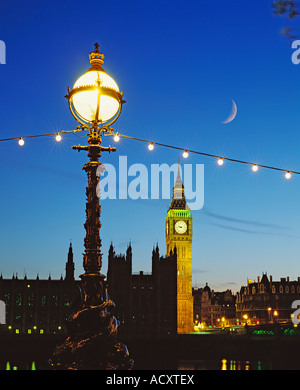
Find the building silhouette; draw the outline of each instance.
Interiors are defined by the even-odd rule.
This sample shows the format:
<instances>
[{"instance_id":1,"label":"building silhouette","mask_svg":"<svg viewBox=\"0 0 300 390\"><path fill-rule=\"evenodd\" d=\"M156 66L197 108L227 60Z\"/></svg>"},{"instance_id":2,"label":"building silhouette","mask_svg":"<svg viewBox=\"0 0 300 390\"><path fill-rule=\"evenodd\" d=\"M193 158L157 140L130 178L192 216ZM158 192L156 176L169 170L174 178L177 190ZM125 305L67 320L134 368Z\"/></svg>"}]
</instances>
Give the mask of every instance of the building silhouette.
<instances>
[{"instance_id":1,"label":"building silhouette","mask_svg":"<svg viewBox=\"0 0 300 390\"><path fill-rule=\"evenodd\" d=\"M176 251L169 256L165 257L160 256L158 246L152 250L152 274L146 274L142 271L136 274L132 273L132 249L131 244L129 244L125 255L116 255L112 244L111 244L108 257L108 271L107 276L108 292L110 297L116 304L115 314L121 325L119 329L120 334L130 337L157 337L176 334L177 322L177 311L176 290L177 286L176 275Z\"/></svg>"},{"instance_id":2,"label":"building silhouette","mask_svg":"<svg viewBox=\"0 0 300 390\"><path fill-rule=\"evenodd\" d=\"M75 281L74 275L75 265L74 267L72 244L70 244L65 270L65 277L55 280L49 275L48 279L40 279L38 275L35 279L27 279L26 274L22 280L16 274L10 279L4 279L1 273L0 280L0 299L5 302L6 312L6 325L0 327L0 332L36 334L53 334L65 332L65 321L72 311L72 303L78 294L78 285L79 281Z\"/></svg>"},{"instance_id":3,"label":"building silhouette","mask_svg":"<svg viewBox=\"0 0 300 390\"><path fill-rule=\"evenodd\" d=\"M296 300L300 300L300 277L296 280L291 281L289 277L285 278L281 278L277 281L273 280L272 276L268 277L265 272L262 277L258 277L257 280L248 280L247 286L242 286L239 293L237 293L236 302L237 318L249 324L260 324L274 322L291 322L293 312L296 310L292 308L292 303Z\"/></svg>"},{"instance_id":4,"label":"building silhouette","mask_svg":"<svg viewBox=\"0 0 300 390\"><path fill-rule=\"evenodd\" d=\"M169 253L162 257L157 244L152 251L152 273L148 274L141 272L136 274L132 272L133 253L131 244L129 243L125 254L116 254L112 243L109 248L108 259L107 287L110 296L116 305L114 313L120 322L119 333L123 336L135 338L140 337L156 338L178 334L178 320L190 316L190 309L181 316L178 309L181 297L178 293L178 284L186 282L186 274L181 277L178 259L178 245L171 246L176 241L168 231L183 217L176 213L176 219L170 220L170 210L184 210L170 207L168 212L166 234L170 246ZM0 333L7 332L14 334L57 334L66 332L65 321L73 311L79 301L80 280L75 280L72 243L70 244L65 269L65 276L58 279L40 279L38 275L35 279L29 279L25 276L21 279L15 274L9 280L0 275L0 300L5 303L6 315L6 324L0 326ZM272 277L264 274L256 280L248 280L247 286L243 286L235 297L230 290L216 292L207 285L203 288L192 289L192 325L201 323L207 326L233 325L235 323L261 324L273 322L290 322L295 309L292 305L294 301L300 300L300 277L292 281L289 277L274 281ZM183 257L180 260L188 262L188 269L192 259ZM181 240L188 245L189 240ZM192 234L189 229L187 235ZM224 324L220 323L224 317ZM187 293L188 303L190 298Z\"/></svg>"}]
</instances>

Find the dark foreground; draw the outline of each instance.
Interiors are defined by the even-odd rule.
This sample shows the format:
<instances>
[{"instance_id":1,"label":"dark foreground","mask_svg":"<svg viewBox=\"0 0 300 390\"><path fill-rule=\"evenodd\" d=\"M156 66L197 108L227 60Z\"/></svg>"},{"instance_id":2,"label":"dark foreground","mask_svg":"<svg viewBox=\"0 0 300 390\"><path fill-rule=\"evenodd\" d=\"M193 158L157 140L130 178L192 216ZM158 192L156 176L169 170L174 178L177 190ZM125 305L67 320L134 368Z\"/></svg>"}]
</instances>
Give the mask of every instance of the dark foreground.
<instances>
[{"instance_id":1,"label":"dark foreground","mask_svg":"<svg viewBox=\"0 0 300 390\"><path fill-rule=\"evenodd\" d=\"M201 334L183 335L162 339L132 339L124 340L131 356L135 360L134 370L155 370L202 369L206 370L213 369L238 369L243 369L243 363L248 362L248 369L277 370L300 370L300 329L293 329L293 327L269 328L260 329L255 327L243 332L217 332L213 334ZM56 346L66 339L66 335L54 336L40 335L0 334L0 370L5 370L9 361L10 368L15 367L19 370L30 370L34 361L36 370L51 370L48 362ZM222 361L227 362L227 366Z\"/></svg>"},{"instance_id":2,"label":"dark foreground","mask_svg":"<svg viewBox=\"0 0 300 390\"><path fill-rule=\"evenodd\" d=\"M300 370L299 350L300 346L300 336L292 333L277 334L265 332L261 333L254 332L240 335L224 332L224 334L198 334L177 336L159 340L135 339L124 340L128 347L131 356L135 362L134 370L167 370L190 369L221 369L221 361L234 362L234 368L240 362L249 362L250 368L254 370L259 368L273 370ZM67 336L25 335L2 335L0 337L0 370L5 370L8 361L11 367L15 366L19 370L30 370L34 361L37 370L49 370L48 360L51 356L57 344L61 343ZM209 365L208 362L220 362L216 364ZM199 364L206 361L207 365Z\"/></svg>"}]
</instances>

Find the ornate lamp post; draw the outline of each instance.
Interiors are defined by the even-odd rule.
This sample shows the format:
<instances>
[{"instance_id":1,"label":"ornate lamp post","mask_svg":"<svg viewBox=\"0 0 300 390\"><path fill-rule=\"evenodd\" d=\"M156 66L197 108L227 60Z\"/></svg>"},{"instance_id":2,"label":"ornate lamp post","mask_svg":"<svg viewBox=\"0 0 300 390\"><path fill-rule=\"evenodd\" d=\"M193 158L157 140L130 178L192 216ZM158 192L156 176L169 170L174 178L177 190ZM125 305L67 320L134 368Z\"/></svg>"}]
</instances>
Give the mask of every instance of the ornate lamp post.
<instances>
[{"instance_id":1,"label":"ornate lamp post","mask_svg":"<svg viewBox=\"0 0 300 390\"><path fill-rule=\"evenodd\" d=\"M98 167L102 165L99 161L102 152L107 152L115 151L115 148L101 146L102 141L101 137L102 133L109 132L109 128L119 117L124 102L122 93L115 82L102 68L104 56L99 50L99 46L96 42L94 51L89 54L91 68L76 81L72 89L68 88L67 98L71 112L75 118L88 133L88 146L72 146L75 150L88 152L89 161L83 167L87 174L88 179L86 211L86 221L85 225L86 235L84 242L85 249L83 261L83 266L85 273L81 276L81 301L77 310L69 318L66 325L70 335L63 344L57 347L50 362L54 368L63 369L131 369L134 363L129 357L127 347L116 340L116 334L118 322L108 311L109 307L114 305L108 296L105 286L105 276L100 273L102 265L101 242L99 233L101 225L100 220L101 209L97 192L99 177L97 173Z\"/></svg>"},{"instance_id":2,"label":"ornate lamp post","mask_svg":"<svg viewBox=\"0 0 300 390\"><path fill-rule=\"evenodd\" d=\"M72 146L76 151L84 150L88 152L89 162L85 164L83 168L87 173L88 178L86 214L87 219L85 225L86 233L85 242L85 251L83 265L86 274L81 276L82 280L83 296L84 304L96 306L103 301L101 288L103 284L104 277L100 272L102 265L102 255L100 251L101 242L99 232L101 226L100 219L101 208L99 204L99 198L97 195L97 187L99 180L97 173L98 167L102 165L99 160L103 151L111 152L117 150L114 148L101 146L101 133L108 131L109 126L116 121L121 112L124 101L123 96L114 80L103 70L104 55L99 52L99 46L96 42L95 49L89 56L90 58L91 68L75 82L73 89L68 88L68 95L65 96L68 100L70 109L76 120L88 130L88 146Z\"/></svg>"}]
</instances>

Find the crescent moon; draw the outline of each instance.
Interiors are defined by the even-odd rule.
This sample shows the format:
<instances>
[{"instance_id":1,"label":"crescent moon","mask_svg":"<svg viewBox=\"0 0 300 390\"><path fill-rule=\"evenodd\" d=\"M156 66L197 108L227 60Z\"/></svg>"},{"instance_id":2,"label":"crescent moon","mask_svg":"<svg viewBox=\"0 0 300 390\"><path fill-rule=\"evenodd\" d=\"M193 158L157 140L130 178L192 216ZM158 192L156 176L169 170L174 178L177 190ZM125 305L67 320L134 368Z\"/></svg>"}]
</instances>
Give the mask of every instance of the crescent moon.
<instances>
[{"instance_id":1,"label":"crescent moon","mask_svg":"<svg viewBox=\"0 0 300 390\"><path fill-rule=\"evenodd\" d=\"M237 108L236 104L233 99L232 102L232 108L231 112L229 116L226 120L221 123L225 124L229 123L232 121L233 121L237 114Z\"/></svg>"}]
</instances>

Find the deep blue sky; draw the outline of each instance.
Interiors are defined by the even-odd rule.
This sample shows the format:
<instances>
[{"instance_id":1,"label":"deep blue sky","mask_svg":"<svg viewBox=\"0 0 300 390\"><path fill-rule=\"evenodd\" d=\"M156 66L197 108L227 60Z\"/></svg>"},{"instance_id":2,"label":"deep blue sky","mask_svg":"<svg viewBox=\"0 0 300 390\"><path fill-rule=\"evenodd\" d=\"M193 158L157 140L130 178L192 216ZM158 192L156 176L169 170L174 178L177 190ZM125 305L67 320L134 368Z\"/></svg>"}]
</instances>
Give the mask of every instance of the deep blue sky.
<instances>
[{"instance_id":1,"label":"deep blue sky","mask_svg":"<svg viewBox=\"0 0 300 390\"><path fill-rule=\"evenodd\" d=\"M25 3L13 0L0 6L0 39L6 42L7 64L0 66L0 103L1 117L0 138L74 129L77 125L69 111L65 95L68 89L89 67L88 54L97 40L105 57L104 69L116 80L127 102L115 127L121 133L214 154L300 171L299 150L300 67L291 62L292 48L279 31L285 24L285 18L273 16L270 1L157 1L92 1L87 2L61 1L42 2L30 0ZM292 279L299 277L300 247L299 212L300 177L295 176L288 182L281 173L262 169L255 175L247 166L231 163L218 167L214 159L193 155L187 162L205 165L205 207L194 212L193 265L193 284L199 286L209 285L219 291L229 288L235 292L250 278L255 278L265 272L277 279L288 276ZM82 272L82 257L84 236L86 175L81 169L88 156L71 150L73 144L84 143L84 139L69 134L59 145L50 137L30 140L21 149L15 141L0 143L0 172L1 182L0 203L1 223L0 228L1 246L0 269L5 277L11 277L14 271L22 278L25 270L28 277L47 278L50 272L53 278L63 275L70 238L73 244L77 278ZM128 242L132 242L134 271L151 272L151 254L153 245L158 242L161 254L165 254L164 221L170 200L106 200L102 202L101 229L103 260L103 273L107 272L107 251L112 240L117 252L125 252ZM128 164L176 163L180 154L175 150L158 148L150 154L142 143L122 139L117 152L104 160L117 165L119 156L128 156ZM232 98L237 102L238 114L234 121L226 125L221 123L230 114ZM105 137L104 144L113 143Z\"/></svg>"}]
</instances>

